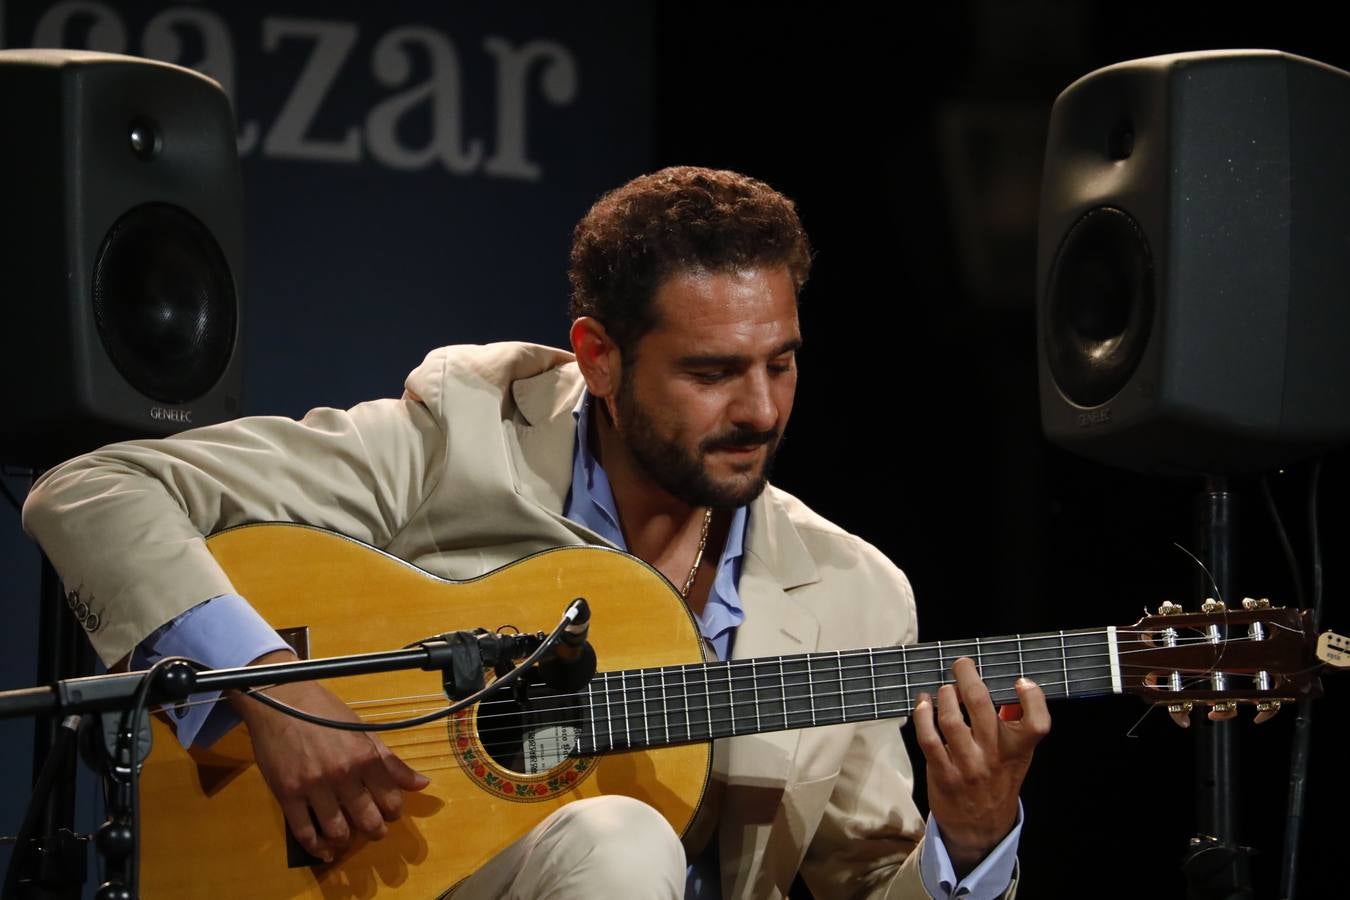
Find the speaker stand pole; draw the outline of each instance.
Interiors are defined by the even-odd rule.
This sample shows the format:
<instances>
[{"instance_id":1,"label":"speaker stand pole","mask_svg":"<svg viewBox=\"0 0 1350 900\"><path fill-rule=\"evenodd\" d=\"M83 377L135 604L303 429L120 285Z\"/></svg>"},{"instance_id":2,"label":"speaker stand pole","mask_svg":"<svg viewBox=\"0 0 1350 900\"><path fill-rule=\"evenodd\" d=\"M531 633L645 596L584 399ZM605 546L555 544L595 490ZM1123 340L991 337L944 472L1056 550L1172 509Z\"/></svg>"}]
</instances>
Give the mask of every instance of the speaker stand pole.
<instances>
[{"instance_id":1,"label":"speaker stand pole","mask_svg":"<svg viewBox=\"0 0 1350 900\"><path fill-rule=\"evenodd\" d=\"M1235 719L1212 721L1203 715L1197 719L1195 772L1196 778L1196 819L1198 831L1183 862L1190 900L1249 900L1252 896L1248 856L1250 850L1237 844L1239 817L1235 802L1238 773L1238 747L1235 740ZM1197 499L1196 520L1200 558L1208 572L1199 573L1199 600L1203 603L1213 600L1234 604L1234 551L1237 534L1237 503L1225 477L1209 476ZM1228 636L1221 629L1217 639L1226 640Z\"/></svg>"}]
</instances>

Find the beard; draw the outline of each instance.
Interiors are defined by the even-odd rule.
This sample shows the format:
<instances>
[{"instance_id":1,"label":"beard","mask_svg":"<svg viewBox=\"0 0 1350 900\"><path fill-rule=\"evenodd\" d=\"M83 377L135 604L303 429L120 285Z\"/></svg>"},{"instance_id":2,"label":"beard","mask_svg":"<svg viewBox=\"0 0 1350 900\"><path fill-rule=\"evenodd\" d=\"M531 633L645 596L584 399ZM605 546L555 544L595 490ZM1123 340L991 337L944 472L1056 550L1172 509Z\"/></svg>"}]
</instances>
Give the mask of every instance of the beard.
<instances>
[{"instance_id":1,"label":"beard","mask_svg":"<svg viewBox=\"0 0 1350 900\"><path fill-rule=\"evenodd\" d=\"M635 398L631 378L623 378L615 398L620 421L615 425L628 451L647 476L669 494L689 505L709 507L718 510L733 510L752 502L764 490L781 440L777 429L764 432L736 429L704 439L691 451L674 438L661 434L653 419ZM704 464L703 456L716 448L755 447L766 445L765 456L757 471L747 470L743 477L734 481L713 479Z\"/></svg>"}]
</instances>

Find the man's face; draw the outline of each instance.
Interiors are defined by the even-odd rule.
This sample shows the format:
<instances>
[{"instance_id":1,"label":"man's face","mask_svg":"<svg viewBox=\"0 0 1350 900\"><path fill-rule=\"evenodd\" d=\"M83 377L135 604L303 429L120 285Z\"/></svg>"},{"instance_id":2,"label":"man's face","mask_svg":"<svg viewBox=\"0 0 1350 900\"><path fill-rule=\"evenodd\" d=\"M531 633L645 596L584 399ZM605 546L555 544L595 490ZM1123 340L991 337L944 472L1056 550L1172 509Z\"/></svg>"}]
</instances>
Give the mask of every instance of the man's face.
<instances>
[{"instance_id":1,"label":"man's face","mask_svg":"<svg viewBox=\"0 0 1350 900\"><path fill-rule=\"evenodd\" d=\"M765 487L772 460L791 412L797 378L796 351L801 343L793 284L786 268L753 268L730 273L687 272L668 278L653 297L658 324L637 342L634 360L627 360L615 398L617 429L631 455L652 480L673 496L691 505L730 509L752 501Z\"/></svg>"}]
</instances>

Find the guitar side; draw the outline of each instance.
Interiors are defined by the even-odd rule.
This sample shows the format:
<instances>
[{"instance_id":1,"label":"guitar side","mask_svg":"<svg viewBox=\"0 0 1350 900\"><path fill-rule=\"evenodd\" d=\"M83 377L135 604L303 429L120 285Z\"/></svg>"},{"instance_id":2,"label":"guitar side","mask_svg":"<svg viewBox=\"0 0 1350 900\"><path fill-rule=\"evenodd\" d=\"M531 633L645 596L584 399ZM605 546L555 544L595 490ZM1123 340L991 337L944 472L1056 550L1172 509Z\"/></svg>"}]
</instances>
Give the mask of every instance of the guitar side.
<instances>
[{"instance_id":1,"label":"guitar side","mask_svg":"<svg viewBox=\"0 0 1350 900\"><path fill-rule=\"evenodd\" d=\"M480 742L473 711L459 717L381 736L400 757L432 779L427 790L405 793L405 814L379 842L357 841L332 865L288 867L284 818L253 761L245 728L239 726L209 750L183 751L168 726L156 719L154 748L142 774L142 895L151 899L232 896L260 898L437 897L559 807L575 799L608 794L631 795L653 806L682 834L688 829L707 785L712 747L706 742L564 760L535 775L514 771L491 759ZM305 526L270 524L237 528L213 536L207 544L237 588L274 628L300 630L308 638L308 656L319 657L392 649L433 634L476 627L514 626L522 631L550 630L572 598L585 595L593 610L590 638L603 671L701 662L701 640L687 608L659 574L625 554L594 547L565 548L538 554L465 583L442 580L356 541ZM406 718L446 705L439 672L404 671L323 682L359 714L373 720Z\"/></svg>"}]
</instances>

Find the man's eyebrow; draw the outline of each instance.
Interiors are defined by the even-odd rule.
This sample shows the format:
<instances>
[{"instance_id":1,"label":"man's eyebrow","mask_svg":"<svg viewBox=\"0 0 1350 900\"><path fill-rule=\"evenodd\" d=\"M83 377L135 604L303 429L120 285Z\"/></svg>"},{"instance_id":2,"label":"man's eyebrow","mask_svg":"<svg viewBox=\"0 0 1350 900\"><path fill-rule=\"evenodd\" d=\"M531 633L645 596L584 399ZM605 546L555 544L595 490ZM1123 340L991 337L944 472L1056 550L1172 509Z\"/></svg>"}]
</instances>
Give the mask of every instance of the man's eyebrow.
<instances>
[{"instance_id":1,"label":"man's eyebrow","mask_svg":"<svg viewBox=\"0 0 1350 900\"><path fill-rule=\"evenodd\" d=\"M677 358L676 364L682 367L692 368L707 367L734 367L749 364L752 360L750 356L736 354L691 354ZM791 338L775 349L769 354L769 358L774 358L797 351L802 345L802 338Z\"/></svg>"}]
</instances>

